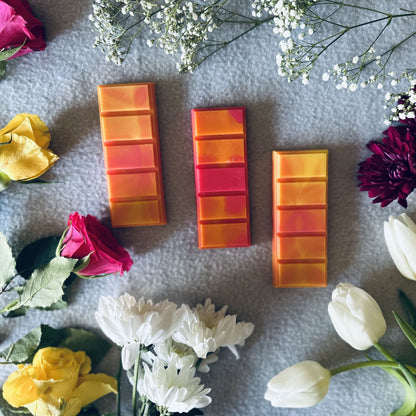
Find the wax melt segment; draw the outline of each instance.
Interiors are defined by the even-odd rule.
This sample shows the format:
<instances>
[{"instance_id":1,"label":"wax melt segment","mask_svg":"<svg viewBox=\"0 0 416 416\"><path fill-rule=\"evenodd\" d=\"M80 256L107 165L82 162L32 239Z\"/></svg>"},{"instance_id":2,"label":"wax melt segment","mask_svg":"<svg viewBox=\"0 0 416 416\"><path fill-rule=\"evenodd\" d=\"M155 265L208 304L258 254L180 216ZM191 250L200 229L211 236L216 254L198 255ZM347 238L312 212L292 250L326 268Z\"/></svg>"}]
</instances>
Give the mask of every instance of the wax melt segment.
<instances>
[{"instance_id":1,"label":"wax melt segment","mask_svg":"<svg viewBox=\"0 0 416 416\"><path fill-rule=\"evenodd\" d=\"M326 286L327 280L327 191L328 169L328 150L311 150L307 151L273 151L273 283L275 287L319 287Z\"/></svg>"},{"instance_id":2,"label":"wax melt segment","mask_svg":"<svg viewBox=\"0 0 416 416\"><path fill-rule=\"evenodd\" d=\"M245 116L245 108L240 107L226 108L194 109L192 113L195 177L197 200L198 232L199 248L210 248L241 247L250 245L249 201L248 193L247 154Z\"/></svg>"},{"instance_id":3,"label":"wax melt segment","mask_svg":"<svg viewBox=\"0 0 416 416\"><path fill-rule=\"evenodd\" d=\"M153 83L139 83L137 84L102 85L97 86L103 147L108 189L110 213L113 227L120 227L154 225L166 224L166 215L163 186L156 104L155 87Z\"/></svg>"}]
</instances>

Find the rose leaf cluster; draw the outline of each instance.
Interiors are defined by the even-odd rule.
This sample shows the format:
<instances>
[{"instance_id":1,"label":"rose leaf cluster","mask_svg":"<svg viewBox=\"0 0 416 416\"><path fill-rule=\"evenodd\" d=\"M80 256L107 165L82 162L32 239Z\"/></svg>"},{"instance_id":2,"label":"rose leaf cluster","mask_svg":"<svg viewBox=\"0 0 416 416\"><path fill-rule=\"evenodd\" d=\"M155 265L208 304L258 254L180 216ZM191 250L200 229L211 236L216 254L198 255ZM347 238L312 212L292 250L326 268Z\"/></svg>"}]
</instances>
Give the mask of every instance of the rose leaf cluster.
<instances>
[{"instance_id":1,"label":"rose leaf cluster","mask_svg":"<svg viewBox=\"0 0 416 416\"><path fill-rule=\"evenodd\" d=\"M84 217L75 212L69 216L68 227L61 238L57 237L50 237L42 239L30 244L24 248L15 261L4 235L0 233L0 240L1 258L6 266L0 273L1 293L15 291L15 287L17 287L18 298L11 302L1 309L0 313L7 313L12 316L18 316L26 313L29 308L39 308L58 309L66 306L66 302L63 300L64 290L71 275L87 278L98 277L117 273L121 275L130 269L132 261L127 251L121 247L108 228L103 225L93 216ZM18 280L20 275L26 280L18 286L12 286L14 279Z\"/></svg>"}]
</instances>

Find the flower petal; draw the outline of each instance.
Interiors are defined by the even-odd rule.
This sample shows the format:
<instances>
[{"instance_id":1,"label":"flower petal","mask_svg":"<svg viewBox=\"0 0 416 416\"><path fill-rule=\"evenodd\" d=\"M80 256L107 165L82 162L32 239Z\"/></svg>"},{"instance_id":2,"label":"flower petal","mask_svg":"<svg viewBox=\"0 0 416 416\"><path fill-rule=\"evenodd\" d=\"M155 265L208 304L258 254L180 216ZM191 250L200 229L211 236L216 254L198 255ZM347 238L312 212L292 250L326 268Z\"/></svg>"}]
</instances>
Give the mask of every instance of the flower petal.
<instances>
[{"instance_id":1,"label":"flower petal","mask_svg":"<svg viewBox=\"0 0 416 416\"><path fill-rule=\"evenodd\" d=\"M384 235L387 247L395 265L401 274L405 277L409 279L416 280L416 276L413 272L409 265L403 252L400 248L395 235L393 226L393 222L396 221L393 216L390 216L388 222L384 222Z\"/></svg>"}]
</instances>

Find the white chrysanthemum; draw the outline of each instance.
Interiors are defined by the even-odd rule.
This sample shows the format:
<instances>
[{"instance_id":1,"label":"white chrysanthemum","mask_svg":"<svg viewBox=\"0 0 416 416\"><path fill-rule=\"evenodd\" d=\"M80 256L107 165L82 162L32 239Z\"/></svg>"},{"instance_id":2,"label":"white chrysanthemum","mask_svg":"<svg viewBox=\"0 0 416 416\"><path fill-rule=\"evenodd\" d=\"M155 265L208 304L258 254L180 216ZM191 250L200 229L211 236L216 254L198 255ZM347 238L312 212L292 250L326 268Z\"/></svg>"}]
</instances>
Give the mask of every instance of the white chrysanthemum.
<instances>
[{"instance_id":1,"label":"white chrysanthemum","mask_svg":"<svg viewBox=\"0 0 416 416\"><path fill-rule=\"evenodd\" d=\"M208 373L210 369L209 365L218 361L218 356L211 352L206 358L201 360L196 354L193 348L184 344L176 342L171 338L170 338L165 341L154 346L153 351L149 351L142 355L143 360L148 364L152 364L156 357L163 361L167 365L173 362L178 370L184 367L194 367L198 362L197 371L204 373Z\"/></svg>"},{"instance_id":2,"label":"white chrysanthemum","mask_svg":"<svg viewBox=\"0 0 416 416\"><path fill-rule=\"evenodd\" d=\"M167 365L175 365L178 370L179 370L185 367L189 368L195 366L198 359L193 349L187 345L175 342L172 338L170 338L162 343L160 343L155 345L152 353L151 361L153 362L156 358L156 357Z\"/></svg>"},{"instance_id":3,"label":"white chrysanthemum","mask_svg":"<svg viewBox=\"0 0 416 416\"><path fill-rule=\"evenodd\" d=\"M201 408L205 407L211 403L211 398L206 395L212 390L208 388L204 389L204 385L200 384L200 378L195 377L195 367L184 367L179 370L173 362L166 366L163 360L156 358L153 363L152 369L144 363L144 376L138 380L137 389L141 396L145 396L149 400L155 404L160 413L172 412L186 413L195 408Z\"/></svg>"},{"instance_id":4,"label":"white chrysanthemum","mask_svg":"<svg viewBox=\"0 0 416 416\"><path fill-rule=\"evenodd\" d=\"M122 348L122 359L123 367L126 371L131 368L139 353L141 346L148 346L154 344L160 343L169 338L180 322L183 314L183 309L178 310L175 304L166 300L155 304L150 300L146 301L142 298L137 301L134 297L126 293L117 299L110 297L100 297L98 310L95 315L97 321L102 330L111 340Z\"/></svg>"},{"instance_id":5,"label":"white chrysanthemum","mask_svg":"<svg viewBox=\"0 0 416 416\"><path fill-rule=\"evenodd\" d=\"M224 346L229 348L238 359L238 353L235 347L237 345L244 345L245 339L249 337L254 329L253 323L240 322L236 323L236 315L226 315L227 306L216 312L214 303L213 305L210 299L207 299L204 305L199 304L192 311L188 306L184 305L184 314L183 321L179 328L172 334L173 339L178 342L188 345L193 348L198 357L202 358L206 358L208 353L213 352Z\"/></svg>"}]
</instances>

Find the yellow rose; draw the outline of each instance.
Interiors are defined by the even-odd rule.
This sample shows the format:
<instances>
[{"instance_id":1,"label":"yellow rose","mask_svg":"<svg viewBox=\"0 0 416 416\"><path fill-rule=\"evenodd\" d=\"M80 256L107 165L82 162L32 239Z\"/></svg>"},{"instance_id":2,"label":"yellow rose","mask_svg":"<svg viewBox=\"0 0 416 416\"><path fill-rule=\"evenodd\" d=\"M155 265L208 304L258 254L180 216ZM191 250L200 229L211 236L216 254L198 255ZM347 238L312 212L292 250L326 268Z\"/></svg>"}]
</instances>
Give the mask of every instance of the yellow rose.
<instances>
[{"instance_id":1,"label":"yellow rose","mask_svg":"<svg viewBox=\"0 0 416 416\"><path fill-rule=\"evenodd\" d=\"M7 126L0 130L0 171L4 173L12 180L31 180L37 178L47 170L60 158L48 149L50 138L47 126L37 115L23 113L14 117Z\"/></svg>"},{"instance_id":2,"label":"yellow rose","mask_svg":"<svg viewBox=\"0 0 416 416\"><path fill-rule=\"evenodd\" d=\"M3 386L3 397L14 407L25 406L34 416L76 416L84 406L109 393L117 393L117 380L105 374L88 374L91 369L91 359L82 351L74 352L66 348L55 348L49 347L39 350L36 354L31 365L19 365L18 370L11 374Z\"/></svg>"}]
</instances>

